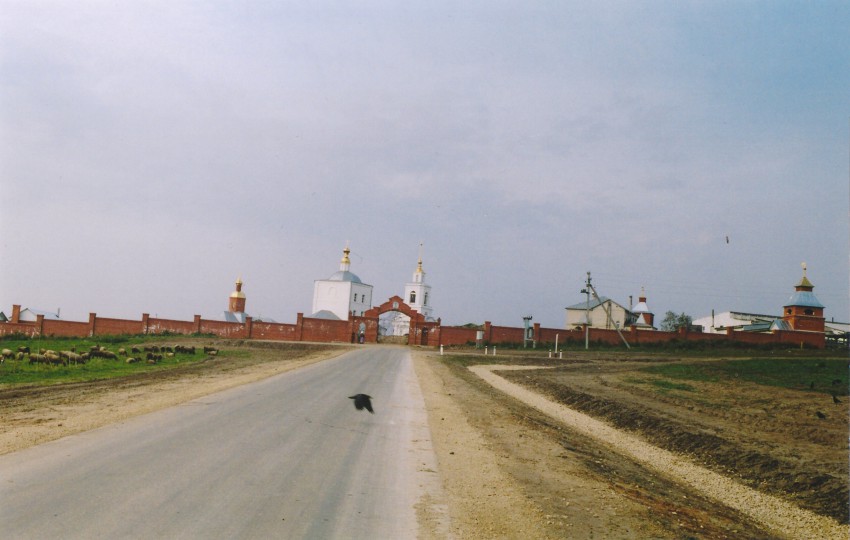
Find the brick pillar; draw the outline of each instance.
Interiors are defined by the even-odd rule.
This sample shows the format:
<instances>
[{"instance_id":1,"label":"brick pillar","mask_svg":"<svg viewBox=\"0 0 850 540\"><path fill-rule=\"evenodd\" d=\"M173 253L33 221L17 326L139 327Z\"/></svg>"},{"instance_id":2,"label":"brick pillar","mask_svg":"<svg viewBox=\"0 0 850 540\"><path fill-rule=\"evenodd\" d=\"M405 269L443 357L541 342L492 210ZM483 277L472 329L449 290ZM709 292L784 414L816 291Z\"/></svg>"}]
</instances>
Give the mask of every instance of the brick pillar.
<instances>
[{"instance_id":1,"label":"brick pillar","mask_svg":"<svg viewBox=\"0 0 850 540\"><path fill-rule=\"evenodd\" d=\"M11 322L16 324L20 322L20 318L21 306L19 305L13 305L12 309Z\"/></svg>"},{"instance_id":2,"label":"brick pillar","mask_svg":"<svg viewBox=\"0 0 850 540\"><path fill-rule=\"evenodd\" d=\"M147 333L148 335L149 323L149 314L147 313L143 313L142 316L142 333L146 335Z\"/></svg>"},{"instance_id":3,"label":"brick pillar","mask_svg":"<svg viewBox=\"0 0 850 540\"><path fill-rule=\"evenodd\" d=\"M37 334L39 337L43 336L44 320L44 315L40 314L37 317L36 322Z\"/></svg>"},{"instance_id":4,"label":"brick pillar","mask_svg":"<svg viewBox=\"0 0 850 540\"><path fill-rule=\"evenodd\" d=\"M417 334L418 327L417 322L415 318L411 317L410 322L408 340L408 345L421 345L420 340Z\"/></svg>"},{"instance_id":5,"label":"brick pillar","mask_svg":"<svg viewBox=\"0 0 850 540\"><path fill-rule=\"evenodd\" d=\"M251 339L252 335L253 319L251 316L246 316L245 328L244 337L247 339Z\"/></svg>"},{"instance_id":6,"label":"brick pillar","mask_svg":"<svg viewBox=\"0 0 850 540\"><path fill-rule=\"evenodd\" d=\"M492 326L490 321L485 321L484 326L484 342L490 344L492 339L492 335L491 334L492 330L491 326Z\"/></svg>"},{"instance_id":7,"label":"brick pillar","mask_svg":"<svg viewBox=\"0 0 850 540\"><path fill-rule=\"evenodd\" d=\"M96 313L90 313L89 316L88 327L89 337L91 337L95 336L96 326Z\"/></svg>"},{"instance_id":8,"label":"brick pillar","mask_svg":"<svg viewBox=\"0 0 850 540\"><path fill-rule=\"evenodd\" d=\"M194 321L193 319L194 329L194 333L199 334L200 334L201 330L201 315L194 315Z\"/></svg>"},{"instance_id":9,"label":"brick pillar","mask_svg":"<svg viewBox=\"0 0 850 540\"><path fill-rule=\"evenodd\" d=\"M303 331L303 313L297 313L297 316L295 332L295 341L302 341Z\"/></svg>"}]
</instances>

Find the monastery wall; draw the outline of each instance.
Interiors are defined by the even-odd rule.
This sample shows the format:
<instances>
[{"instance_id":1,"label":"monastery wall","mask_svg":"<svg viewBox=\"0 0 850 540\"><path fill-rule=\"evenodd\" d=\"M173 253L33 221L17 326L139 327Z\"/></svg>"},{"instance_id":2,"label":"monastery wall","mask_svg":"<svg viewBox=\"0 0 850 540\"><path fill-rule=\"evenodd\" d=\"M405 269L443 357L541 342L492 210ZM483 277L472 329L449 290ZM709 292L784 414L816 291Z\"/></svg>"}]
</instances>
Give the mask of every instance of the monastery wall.
<instances>
[{"instance_id":1,"label":"monastery wall","mask_svg":"<svg viewBox=\"0 0 850 540\"><path fill-rule=\"evenodd\" d=\"M103 335L128 335L169 333L185 335L198 334L209 334L224 338L350 343L356 342L362 324L366 343L376 343L378 336L378 317L365 316L343 321L305 317L299 312L296 324L255 322L249 317L242 323L203 319L197 314L192 321L152 318L143 313L141 320L131 320L100 317L91 312L88 322L56 320L46 320L40 314L35 322L0 322L0 335L22 334L31 337L89 337ZM630 345L649 345L669 343L673 341L742 343L753 345L785 344L796 347L825 348L825 335L820 332L794 331L777 331L770 333L757 333L728 330L724 335L689 331L667 332L631 328L622 332ZM420 323L407 343L431 347L475 344L479 330L475 328L441 326L437 323ZM538 345L552 346L557 338L561 345L585 343L584 329L571 330L541 327L534 323L534 339ZM488 320L483 327L483 345L522 345L524 336L524 327L493 326ZM621 345L623 341L615 330L589 328L590 343Z\"/></svg>"}]
</instances>

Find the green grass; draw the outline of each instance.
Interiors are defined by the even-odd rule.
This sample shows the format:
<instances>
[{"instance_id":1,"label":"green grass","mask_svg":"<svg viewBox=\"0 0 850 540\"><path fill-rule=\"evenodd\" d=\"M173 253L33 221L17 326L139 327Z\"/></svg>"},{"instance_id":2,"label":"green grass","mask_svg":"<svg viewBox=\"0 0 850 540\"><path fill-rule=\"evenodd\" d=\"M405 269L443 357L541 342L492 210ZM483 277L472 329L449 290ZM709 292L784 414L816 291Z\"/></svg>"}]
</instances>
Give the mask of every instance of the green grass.
<instances>
[{"instance_id":1,"label":"green grass","mask_svg":"<svg viewBox=\"0 0 850 540\"><path fill-rule=\"evenodd\" d=\"M51 384L86 381L121 377L147 371L171 369L200 361L208 357L203 352L203 346L196 346L196 354L177 353L172 357L164 356L157 364L146 364L144 352L134 356L142 358L140 362L131 364L124 362L129 354L131 346L137 346L141 349L145 344L172 345L178 343L189 343L184 339L175 339L168 336L100 336L96 338L57 338L31 339L21 338L0 340L0 349L9 349L17 353L18 346L28 346L33 353L37 353L40 348L57 351L69 350L74 346L79 354L85 352L95 345L102 346L112 352L117 353L119 348L125 348L128 354L119 356L118 360L99 358L93 358L84 364L61 366L63 365L29 364L26 354L23 360L7 360L0 365L0 385L14 385ZM220 351L218 356L226 356L230 351Z\"/></svg>"},{"instance_id":2,"label":"green grass","mask_svg":"<svg viewBox=\"0 0 850 540\"><path fill-rule=\"evenodd\" d=\"M841 395L848 395L848 361L844 359L812 358L754 358L737 360L722 360L714 362L687 364L667 364L648 367L642 370L673 379L721 383L728 380L742 380L763 385ZM835 385L832 381L841 381Z\"/></svg>"}]
</instances>

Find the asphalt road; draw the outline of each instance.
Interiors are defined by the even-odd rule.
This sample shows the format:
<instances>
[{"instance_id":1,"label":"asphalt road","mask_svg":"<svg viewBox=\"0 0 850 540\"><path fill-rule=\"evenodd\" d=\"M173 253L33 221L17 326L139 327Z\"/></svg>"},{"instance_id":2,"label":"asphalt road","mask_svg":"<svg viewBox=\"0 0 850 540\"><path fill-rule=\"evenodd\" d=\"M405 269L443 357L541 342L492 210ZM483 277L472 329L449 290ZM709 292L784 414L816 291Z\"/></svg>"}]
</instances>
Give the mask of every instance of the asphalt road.
<instances>
[{"instance_id":1,"label":"asphalt road","mask_svg":"<svg viewBox=\"0 0 850 540\"><path fill-rule=\"evenodd\" d=\"M405 348L363 347L337 358L165 410L0 457L0 536L5 539L116 538L415 538L417 533L416 507L426 501L439 501L439 484L422 397L409 353ZM372 396L375 415L356 410L348 396L363 392Z\"/></svg>"}]
</instances>

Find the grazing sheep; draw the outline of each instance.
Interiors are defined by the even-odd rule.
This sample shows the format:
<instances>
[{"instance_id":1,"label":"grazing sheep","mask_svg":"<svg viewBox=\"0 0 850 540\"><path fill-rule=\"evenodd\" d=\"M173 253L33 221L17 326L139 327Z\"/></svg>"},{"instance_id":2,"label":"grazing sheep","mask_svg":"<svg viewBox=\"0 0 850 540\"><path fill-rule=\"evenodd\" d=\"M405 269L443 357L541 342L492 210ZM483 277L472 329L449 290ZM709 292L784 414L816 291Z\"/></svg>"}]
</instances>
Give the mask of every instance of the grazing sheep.
<instances>
[{"instance_id":1,"label":"grazing sheep","mask_svg":"<svg viewBox=\"0 0 850 540\"><path fill-rule=\"evenodd\" d=\"M65 359L70 363L74 363L75 365L81 363L85 363L81 355L77 354L72 351L60 351L60 356Z\"/></svg>"},{"instance_id":2,"label":"grazing sheep","mask_svg":"<svg viewBox=\"0 0 850 540\"><path fill-rule=\"evenodd\" d=\"M51 352L44 355L48 363L55 365L67 365L67 361L56 353Z\"/></svg>"},{"instance_id":3,"label":"grazing sheep","mask_svg":"<svg viewBox=\"0 0 850 540\"><path fill-rule=\"evenodd\" d=\"M24 353L19 351L19 352L16 353L15 358L16 361L20 361L23 360L24 356Z\"/></svg>"},{"instance_id":4,"label":"grazing sheep","mask_svg":"<svg viewBox=\"0 0 850 540\"><path fill-rule=\"evenodd\" d=\"M117 354L126 356L126 349L124 348L119 348L117 352Z\"/></svg>"},{"instance_id":5,"label":"grazing sheep","mask_svg":"<svg viewBox=\"0 0 850 540\"><path fill-rule=\"evenodd\" d=\"M128 364L136 363L140 360L134 357L128 357L125 362Z\"/></svg>"},{"instance_id":6,"label":"grazing sheep","mask_svg":"<svg viewBox=\"0 0 850 540\"><path fill-rule=\"evenodd\" d=\"M8 358L10 359L14 357L14 354L12 350L3 348L0 354L1 356L2 354L2 359L4 360Z\"/></svg>"},{"instance_id":7,"label":"grazing sheep","mask_svg":"<svg viewBox=\"0 0 850 540\"><path fill-rule=\"evenodd\" d=\"M134 355L142 353L141 352L141 351L138 347L134 346L132 347L131 348L131 354L135 354Z\"/></svg>"},{"instance_id":8,"label":"grazing sheep","mask_svg":"<svg viewBox=\"0 0 850 540\"><path fill-rule=\"evenodd\" d=\"M29 346L19 346L18 348L18 352L28 354L30 353L30 349Z\"/></svg>"},{"instance_id":9,"label":"grazing sheep","mask_svg":"<svg viewBox=\"0 0 850 540\"><path fill-rule=\"evenodd\" d=\"M46 358L43 354L37 353L30 353L29 356L29 361L28 359L29 364L43 363L47 363L47 359Z\"/></svg>"}]
</instances>

